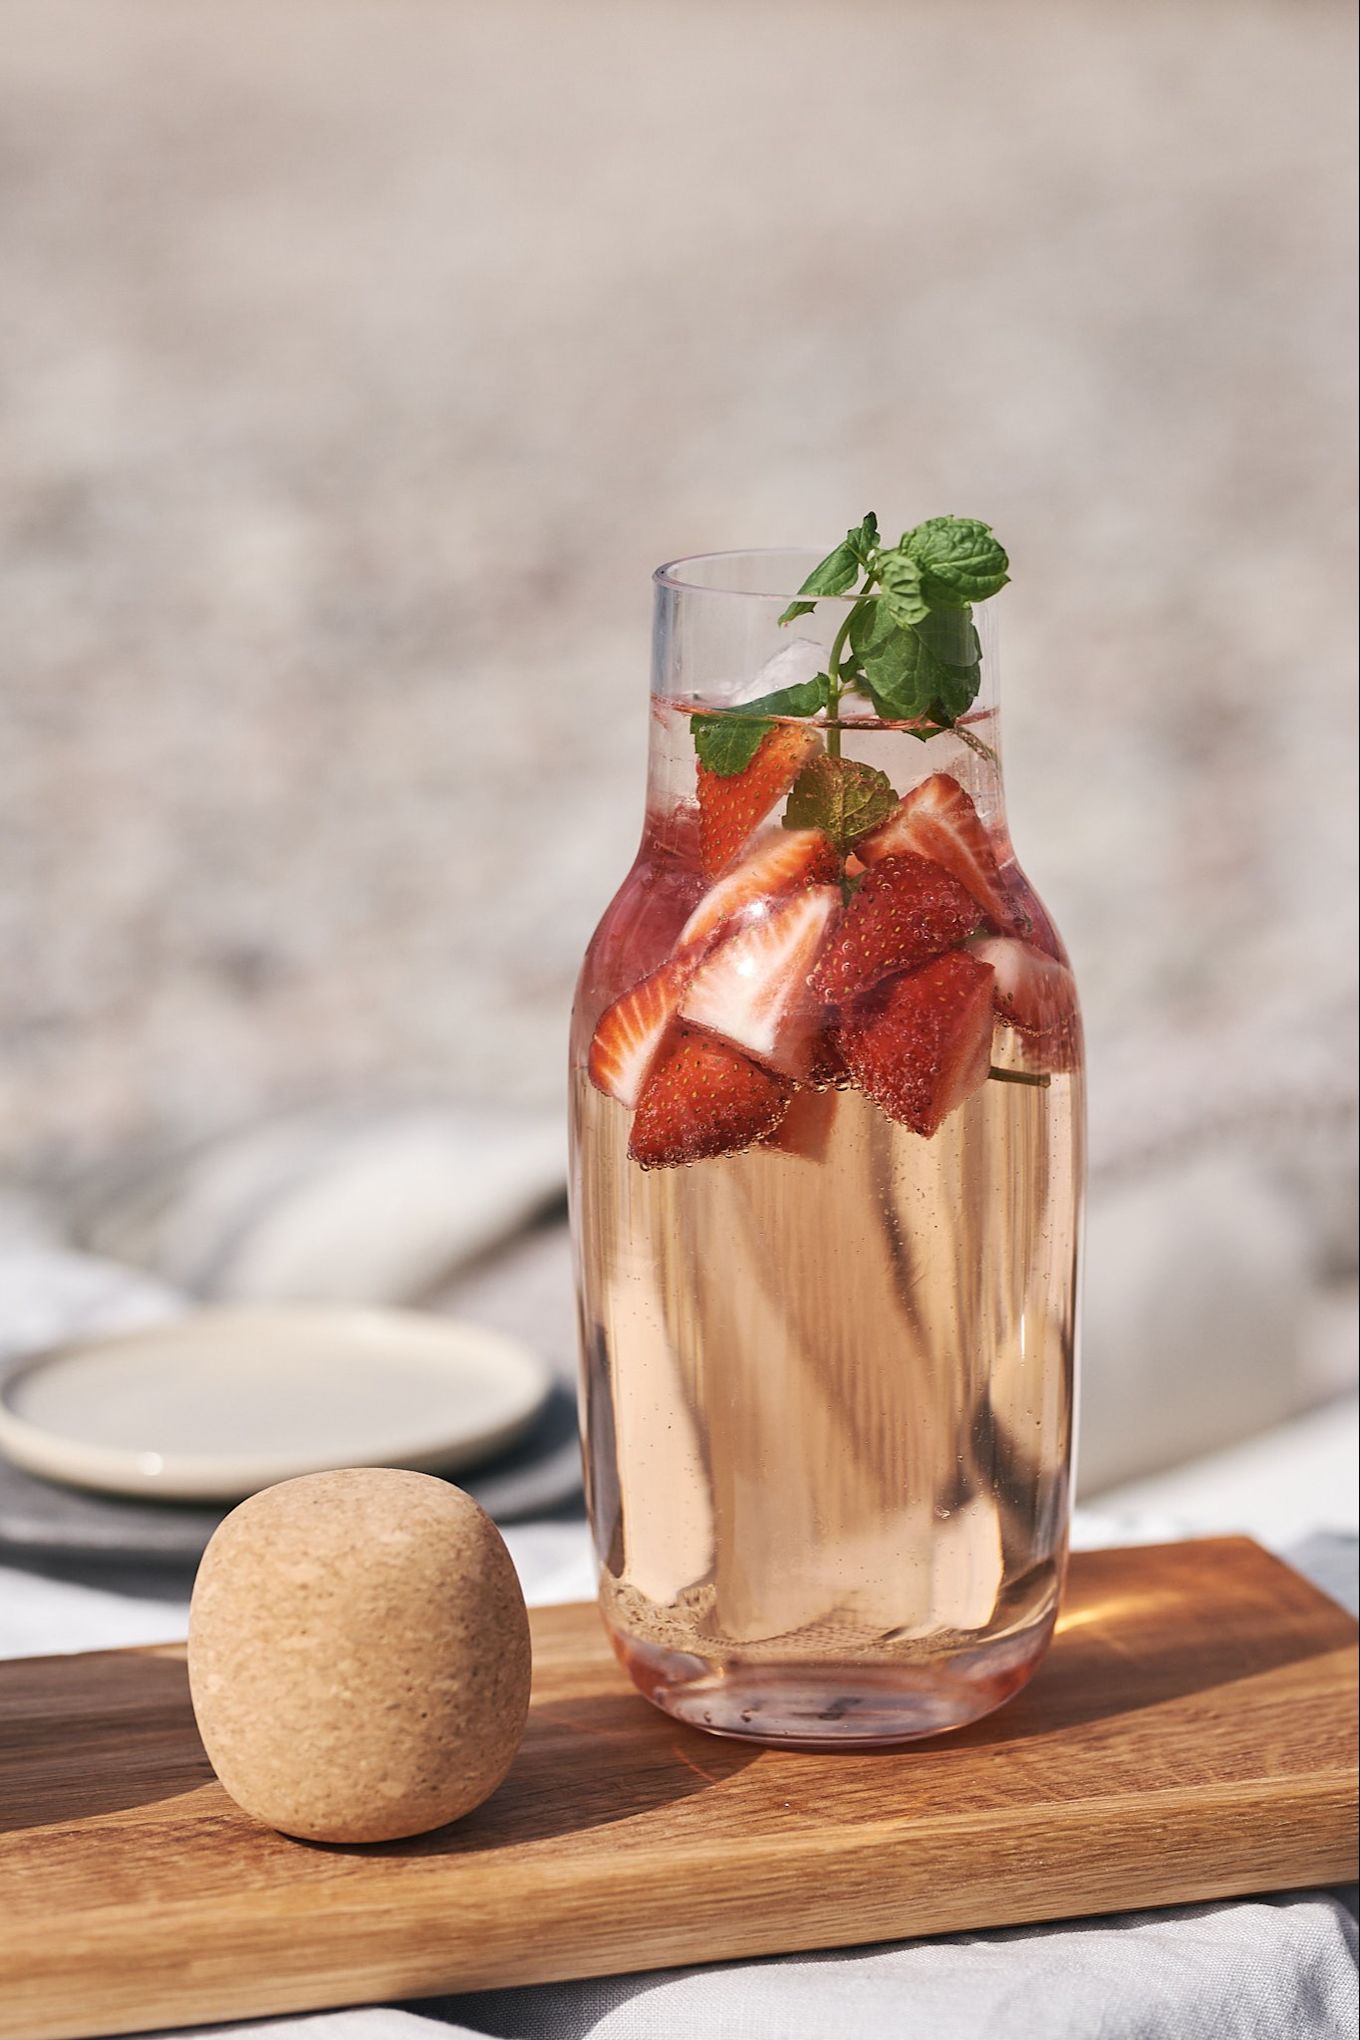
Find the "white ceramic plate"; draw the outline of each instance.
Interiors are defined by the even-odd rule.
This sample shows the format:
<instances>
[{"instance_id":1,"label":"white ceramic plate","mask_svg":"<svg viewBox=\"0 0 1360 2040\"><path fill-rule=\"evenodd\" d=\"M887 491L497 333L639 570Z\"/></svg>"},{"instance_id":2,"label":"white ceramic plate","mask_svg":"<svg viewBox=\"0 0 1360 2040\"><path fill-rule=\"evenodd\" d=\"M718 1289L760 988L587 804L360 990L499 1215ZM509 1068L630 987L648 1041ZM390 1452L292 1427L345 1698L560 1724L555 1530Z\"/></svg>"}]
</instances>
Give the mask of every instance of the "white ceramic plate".
<instances>
[{"instance_id":1,"label":"white ceramic plate","mask_svg":"<svg viewBox=\"0 0 1360 2040\"><path fill-rule=\"evenodd\" d=\"M551 1372L530 1349L499 1333L414 1312L293 1307L210 1309L130 1333L68 1343L25 1360L0 1384L0 1447L27 1472L102 1492L183 1501L234 1501L282 1479L343 1466L390 1465L442 1473L468 1468L513 1444L540 1411L552 1386Z\"/></svg>"}]
</instances>

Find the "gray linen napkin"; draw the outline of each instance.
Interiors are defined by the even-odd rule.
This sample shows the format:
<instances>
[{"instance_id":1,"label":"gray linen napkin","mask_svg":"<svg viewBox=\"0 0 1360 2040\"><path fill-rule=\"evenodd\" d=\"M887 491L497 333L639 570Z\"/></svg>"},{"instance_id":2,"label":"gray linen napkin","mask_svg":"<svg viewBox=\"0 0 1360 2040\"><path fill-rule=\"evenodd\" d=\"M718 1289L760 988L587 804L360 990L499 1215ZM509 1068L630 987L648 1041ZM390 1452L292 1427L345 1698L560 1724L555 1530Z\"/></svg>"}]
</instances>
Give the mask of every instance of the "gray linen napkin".
<instances>
[{"instance_id":1,"label":"gray linen napkin","mask_svg":"<svg viewBox=\"0 0 1360 2040\"><path fill-rule=\"evenodd\" d=\"M831 2040L1168 2040L1354 2040L1357 1925L1342 1903L1327 1894L1292 1894L1270 1899L1121 1915L1098 1920L895 1945L835 1955L776 1959L449 2000L440 2009L474 2033L526 2040Z\"/></svg>"}]
</instances>

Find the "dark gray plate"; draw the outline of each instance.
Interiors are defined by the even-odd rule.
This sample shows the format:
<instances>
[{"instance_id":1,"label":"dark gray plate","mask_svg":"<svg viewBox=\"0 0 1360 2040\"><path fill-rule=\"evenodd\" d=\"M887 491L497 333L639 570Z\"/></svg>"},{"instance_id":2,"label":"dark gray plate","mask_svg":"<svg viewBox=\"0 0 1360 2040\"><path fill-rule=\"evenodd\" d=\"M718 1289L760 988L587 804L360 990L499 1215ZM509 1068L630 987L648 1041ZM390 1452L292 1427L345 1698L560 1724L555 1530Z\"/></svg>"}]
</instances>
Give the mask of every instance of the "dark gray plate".
<instances>
[{"instance_id":1,"label":"dark gray plate","mask_svg":"<svg viewBox=\"0 0 1360 2040\"><path fill-rule=\"evenodd\" d=\"M78 1560L88 1564L141 1564L193 1568L226 1509L140 1502L101 1497L30 1476L0 1456L0 1562ZM459 1482L498 1522L507 1523L560 1510L581 1494L581 1473L574 1395L559 1381L529 1432L510 1450L464 1475Z\"/></svg>"}]
</instances>

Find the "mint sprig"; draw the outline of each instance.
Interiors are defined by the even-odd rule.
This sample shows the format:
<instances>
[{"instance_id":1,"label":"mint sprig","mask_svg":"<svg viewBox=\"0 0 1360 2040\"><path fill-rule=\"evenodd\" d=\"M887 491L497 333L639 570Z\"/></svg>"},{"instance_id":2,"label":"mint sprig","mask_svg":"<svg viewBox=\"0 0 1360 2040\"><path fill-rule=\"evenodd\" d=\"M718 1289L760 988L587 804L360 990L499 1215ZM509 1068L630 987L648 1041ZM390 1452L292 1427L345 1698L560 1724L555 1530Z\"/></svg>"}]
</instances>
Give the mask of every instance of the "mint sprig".
<instances>
[{"instance_id":1,"label":"mint sprig","mask_svg":"<svg viewBox=\"0 0 1360 2040\"><path fill-rule=\"evenodd\" d=\"M812 572L780 621L784 623L814 608L820 595L858 596L835 635L828 663L828 751L838 756L841 738L835 719L840 698L847 689L867 698L881 717L908 723L922 740L957 727L979 691L981 650L971 613L973 603L995 595L1009 580L1007 555L988 526L979 520L944 516L932 518L904 533L895 547L880 544L876 517L870 512ZM965 731L959 733L976 748L985 748Z\"/></svg>"},{"instance_id":2,"label":"mint sprig","mask_svg":"<svg viewBox=\"0 0 1360 2040\"><path fill-rule=\"evenodd\" d=\"M839 701L847 691L867 699L881 719L906 723L922 741L950 730L988 759L995 754L961 723L978 694L981 676L981 649L971 607L997 593L1009 581L1008 557L988 525L977 519L935 516L905 532L894 547L882 544L877 517L871 512L813 569L779 619L782 625L814 610L821 597L853 597L831 644L826 671L812 680L729 710L695 712L690 723L700 764L722 777L746 770L776 717L828 713L827 754L840 757Z\"/></svg>"}]
</instances>

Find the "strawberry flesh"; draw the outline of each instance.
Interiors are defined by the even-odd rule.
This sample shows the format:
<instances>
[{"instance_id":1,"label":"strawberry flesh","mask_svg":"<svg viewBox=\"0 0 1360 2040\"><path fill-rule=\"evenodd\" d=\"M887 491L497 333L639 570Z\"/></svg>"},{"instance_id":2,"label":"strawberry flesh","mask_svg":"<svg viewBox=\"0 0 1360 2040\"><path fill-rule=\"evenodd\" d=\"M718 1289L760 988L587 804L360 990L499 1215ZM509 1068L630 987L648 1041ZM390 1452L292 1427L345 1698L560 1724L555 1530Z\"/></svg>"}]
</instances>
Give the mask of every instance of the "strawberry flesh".
<instances>
[{"instance_id":1,"label":"strawberry flesh","mask_svg":"<svg viewBox=\"0 0 1360 2040\"><path fill-rule=\"evenodd\" d=\"M841 1006L870 990L884 978L912 968L961 942L976 930L980 917L978 903L959 881L935 863L912 852L883 859L865 874L814 974L813 984L829 1003Z\"/></svg>"},{"instance_id":2,"label":"strawberry flesh","mask_svg":"<svg viewBox=\"0 0 1360 2040\"><path fill-rule=\"evenodd\" d=\"M1011 938L993 937L970 943L968 951L995 971L994 1005L1004 1021L1027 1037L1026 1045L1048 1069L1060 1070L1073 1068L1077 1053L1079 1022L1075 981L1069 968L1032 944Z\"/></svg>"},{"instance_id":3,"label":"strawberry flesh","mask_svg":"<svg viewBox=\"0 0 1360 2040\"><path fill-rule=\"evenodd\" d=\"M1002 872L1002 886L1009 912L1009 919L999 927L1062 963L1068 963L1066 950L1049 915L1018 866L1011 864Z\"/></svg>"},{"instance_id":4,"label":"strawberry flesh","mask_svg":"<svg viewBox=\"0 0 1360 2040\"><path fill-rule=\"evenodd\" d=\"M675 1167L743 1150L773 1134L789 1106L789 1086L723 1042L703 1035L682 1033L653 1069L641 1094L632 1124L628 1155L644 1168Z\"/></svg>"},{"instance_id":5,"label":"strawberry flesh","mask_svg":"<svg viewBox=\"0 0 1360 2040\"><path fill-rule=\"evenodd\" d=\"M992 841L968 793L951 775L937 772L908 793L888 820L855 845L858 857L869 866L907 852L926 857L944 868L958 881L999 928L1010 930L1017 925L1007 896Z\"/></svg>"},{"instance_id":6,"label":"strawberry flesh","mask_svg":"<svg viewBox=\"0 0 1360 2040\"><path fill-rule=\"evenodd\" d=\"M704 876L717 876L740 854L758 828L789 790L802 767L822 742L818 728L792 723L775 726L762 740L751 762L739 774L719 775L700 764L697 771L700 855Z\"/></svg>"},{"instance_id":7,"label":"strawberry flesh","mask_svg":"<svg viewBox=\"0 0 1360 2040\"><path fill-rule=\"evenodd\" d=\"M642 980L607 1009L597 1024L588 1055L588 1072L594 1086L629 1109L635 1108L651 1069L667 1037L687 981L688 971L672 961Z\"/></svg>"},{"instance_id":8,"label":"strawberry flesh","mask_svg":"<svg viewBox=\"0 0 1360 2040\"><path fill-rule=\"evenodd\" d=\"M829 1024L814 1043L811 1065L805 1080L808 1085L819 1088L838 1087L849 1084L850 1078L840 1043L838 1028Z\"/></svg>"},{"instance_id":9,"label":"strawberry flesh","mask_svg":"<svg viewBox=\"0 0 1360 2040\"><path fill-rule=\"evenodd\" d=\"M779 829L706 891L682 928L676 946L676 954L702 950L737 917L805 883L831 881L839 874L834 850L827 836L819 829Z\"/></svg>"},{"instance_id":10,"label":"strawberry flesh","mask_svg":"<svg viewBox=\"0 0 1360 2040\"><path fill-rule=\"evenodd\" d=\"M760 1145L813 1162L825 1161L840 1103L839 1093L834 1090L813 1090L799 1087L794 1093L785 1115L773 1132L765 1137Z\"/></svg>"},{"instance_id":11,"label":"strawberry flesh","mask_svg":"<svg viewBox=\"0 0 1360 2040\"><path fill-rule=\"evenodd\" d=\"M987 1080L993 1028L993 969L968 951L956 950L936 958L910 974L893 979L844 1022L841 1037L846 1060L859 1088L893 1119L930 1138L946 1117Z\"/></svg>"},{"instance_id":12,"label":"strawberry flesh","mask_svg":"<svg viewBox=\"0 0 1360 2040\"><path fill-rule=\"evenodd\" d=\"M819 953L840 904L839 888L832 885L809 886L737 923L735 930L720 941L696 970L684 994L680 1011L685 1022L725 1039L781 1074L800 1080L809 1076L825 1023L824 1001L813 992L809 981Z\"/></svg>"}]
</instances>

